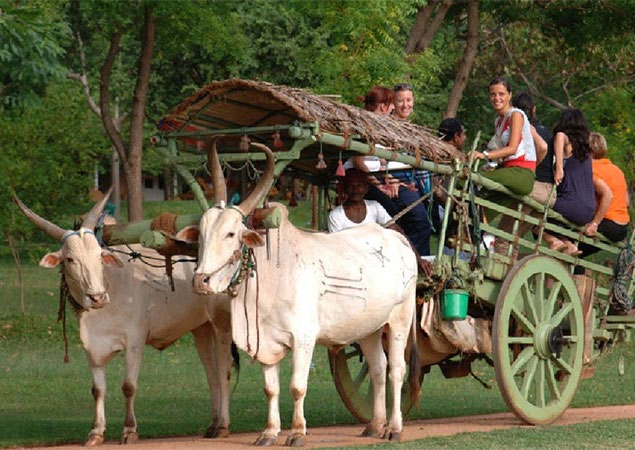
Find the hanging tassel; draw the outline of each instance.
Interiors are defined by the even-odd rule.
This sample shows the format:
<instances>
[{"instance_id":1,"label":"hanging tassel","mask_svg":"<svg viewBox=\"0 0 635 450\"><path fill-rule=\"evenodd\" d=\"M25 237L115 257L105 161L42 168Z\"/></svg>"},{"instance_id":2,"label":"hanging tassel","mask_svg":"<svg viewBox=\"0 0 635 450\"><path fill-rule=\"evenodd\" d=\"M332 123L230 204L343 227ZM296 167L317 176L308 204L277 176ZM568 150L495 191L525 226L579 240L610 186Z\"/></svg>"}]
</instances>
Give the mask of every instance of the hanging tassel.
<instances>
[{"instance_id":1,"label":"hanging tassel","mask_svg":"<svg viewBox=\"0 0 635 450\"><path fill-rule=\"evenodd\" d=\"M318 161L315 167L320 170L322 169L326 169L327 167L326 162L325 164L322 146L322 142L320 139L320 150L317 156Z\"/></svg>"},{"instance_id":2,"label":"hanging tassel","mask_svg":"<svg viewBox=\"0 0 635 450\"><path fill-rule=\"evenodd\" d=\"M242 152L246 152L249 150L249 146L250 142L249 138L247 135L243 135L240 139L239 147L239 151Z\"/></svg>"},{"instance_id":3,"label":"hanging tassel","mask_svg":"<svg viewBox=\"0 0 635 450\"><path fill-rule=\"evenodd\" d=\"M316 165L316 168L319 169L326 169L327 167L326 163L324 161L324 157L322 153L319 153L318 156L318 161Z\"/></svg>"},{"instance_id":4,"label":"hanging tassel","mask_svg":"<svg viewBox=\"0 0 635 450\"><path fill-rule=\"evenodd\" d=\"M340 150L337 168L335 174L336 176L340 177L344 177L346 174L346 172L342 162L342 154Z\"/></svg>"},{"instance_id":5,"label":"hanging tassel","mask_svg":"<svg viewBox=\"0 0 635 450\"><path fill-rule=\"evenodd\" d=\"M280 148L284 146L284 142L281 139L281 137L279 131L275 131L272 136L274 149L275 148Z\"/></svg>"}]
</instances>

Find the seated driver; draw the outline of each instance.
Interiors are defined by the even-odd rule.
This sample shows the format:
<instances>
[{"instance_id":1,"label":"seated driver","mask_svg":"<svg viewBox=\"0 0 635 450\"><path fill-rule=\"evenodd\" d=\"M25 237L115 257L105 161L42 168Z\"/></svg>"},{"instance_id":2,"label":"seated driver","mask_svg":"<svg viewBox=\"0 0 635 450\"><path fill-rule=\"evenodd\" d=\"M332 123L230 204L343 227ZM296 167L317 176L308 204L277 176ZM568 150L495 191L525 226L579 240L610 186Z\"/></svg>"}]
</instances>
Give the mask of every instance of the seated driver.
<instances>
[{"instance_id":1,"label":"seated driver","mask_svg":"<svg viewBox=\"0 0 635 450\"><path fill-rule=\"evenodd\" d=\"M367 174L356 169L349 169L344 178L344 189L347 197L345 202L331 211L329 215L328 226L330 232L335 232L368 223L374 222L383 225L389 221L391 217L379 202L372 200L365 200L364 198L368 191Z\"/></svg>"},{"instance_id":2,"label":"seated driver","mask_svg":"<svg viewBox=\"0 0 635 450\"><path fill-rule=\"evenodd\" d=\"M344 188L347 198L343 204L333 209L329 214L328 227L331 233L373 222L383 226L392 219L380 203L373 200L365 200L364 198L368 190L367 174L356 169L351 169L346 172L344 179ZM417 258L420 271L426 276L431 277L434 268L430 262L420 258L415 248L411 242L411 247ZM399 226L395 224L391 224L388 228L395 230L405 235Z\"/></svg>"}]
</instances>

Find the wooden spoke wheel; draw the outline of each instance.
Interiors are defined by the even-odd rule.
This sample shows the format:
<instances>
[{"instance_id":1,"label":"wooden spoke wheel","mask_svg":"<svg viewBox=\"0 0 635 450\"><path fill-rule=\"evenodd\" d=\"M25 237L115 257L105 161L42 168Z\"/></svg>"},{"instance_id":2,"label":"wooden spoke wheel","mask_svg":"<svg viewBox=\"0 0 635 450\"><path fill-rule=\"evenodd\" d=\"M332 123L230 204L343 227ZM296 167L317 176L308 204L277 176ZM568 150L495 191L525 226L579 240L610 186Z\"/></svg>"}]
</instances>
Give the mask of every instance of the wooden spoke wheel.
<instances>
[{"instance_id":1,"label":"wooden spoke wheel","mask_svg":"<svg viewBox=\"0 0 635 450\"><path fill-rule=\"evenodd\" d=\"M363 423L368 423L372 420L373 408L372 386L368 372L368 365L362 354L358 345L351 345L334 354L330 350L328 354L331 371L336 388L344 404L354 417ZM404 417L415 403L410 401L410 387L405 379L401 394L401 409ZM386 388L386 400L387 414L389 418L392 408L391 384L387 375Z\"/></svg>"},{"instance_id":2,"label":"wooden spoke wheel","mask_svg":"<svg viewBox=\"0 0 635 450\"><path fill-rule=\"evenodd\" d=\"M579 382L583 363L584 325L582 308L575 283L567 268L555 259L540 255L532 255L521 260L508 274L503 284L497 300L493 325L493 353L497 383L508 407L521 419L531 424L547 424L553 422L566 410L574 395Z\"/></svg>"}]
</instances>

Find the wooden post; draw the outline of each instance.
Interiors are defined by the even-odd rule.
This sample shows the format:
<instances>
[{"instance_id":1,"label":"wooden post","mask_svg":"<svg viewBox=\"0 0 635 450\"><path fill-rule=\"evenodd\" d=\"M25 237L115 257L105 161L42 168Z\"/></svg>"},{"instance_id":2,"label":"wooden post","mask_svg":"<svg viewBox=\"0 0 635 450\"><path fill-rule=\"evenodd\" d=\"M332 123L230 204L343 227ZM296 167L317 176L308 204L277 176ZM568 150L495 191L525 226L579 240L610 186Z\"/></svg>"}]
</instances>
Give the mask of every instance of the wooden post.
<instances>
[{"instance_id":1,"label":"wooden post","mask_svg":"<svg viewBox=\"0 0 635 450\"><path fill-rule=\"evenodd\" d=\"M318 196L319 198L318 191L318 186L313 184L312 189L312 219L311 228L314 230L318 230Z\"/></svg>"}]
</instances>

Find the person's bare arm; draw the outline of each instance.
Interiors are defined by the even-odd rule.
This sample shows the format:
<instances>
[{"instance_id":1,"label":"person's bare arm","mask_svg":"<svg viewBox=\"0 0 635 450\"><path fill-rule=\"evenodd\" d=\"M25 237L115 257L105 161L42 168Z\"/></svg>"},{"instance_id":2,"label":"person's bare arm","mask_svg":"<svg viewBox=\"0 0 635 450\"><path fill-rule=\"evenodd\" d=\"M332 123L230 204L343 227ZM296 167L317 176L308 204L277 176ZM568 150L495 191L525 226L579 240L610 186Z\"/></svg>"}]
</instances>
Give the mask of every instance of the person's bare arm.
<instances>
[{"instance_id":1,"label":"person's bare arm","mask_svg":"<svg viewBox=\"0 0 635 450\"><path fill-rule=\"evenodd\" d=\"M554 153L555 157L554 170L554 181L556 185L559 185L562 181L564 177L564 149L566 142L566 136L564 133L558 132L554 138Z\"/></svg>"},{"instance_id":2,"label":"person's bare arm","mask_svg":"<svg viewBox=\"0 0 635 450\"><path fill-rule=\"evenodd\" d=\"M356 156L351 158L352 163L354 168L363 172L367 173L370 171L369 170L365 163L365 157L363 156Z\"/></svg>"},{"instance_id":3,"label":"person's bare arm","mask_svg":"<svg viewBox=\"0 0 635 450\"><path fill-rule=\"evenodd\" d=\"M595 236L597 233L598 224L602 221L608 210L613 197L613 194L606 182L600 179L594 179L594 185L595 191L599 199L595 214L591 222L586 225L584 232L587 236Z\"/></svg>"},{"instance_id":4,"label":"person's bare arm","mask_svg":"<svg viewBox=\"0 0 635 450\"><path fill-rule=\"evenodd\" d=\"M495 150L489 151L489 159L498 159L507 157L515 154L521 141L522 129L524 120L522 115L519 111L512 112L510 127L510 136L508 146ZM482 152L474 151L474 158L485 159L485 156Z\"/></svg>"}]
</instances>

